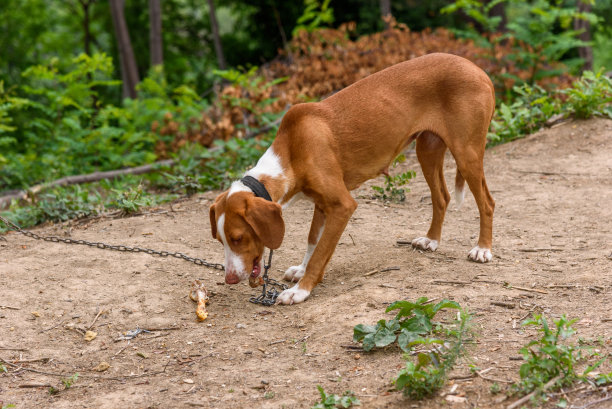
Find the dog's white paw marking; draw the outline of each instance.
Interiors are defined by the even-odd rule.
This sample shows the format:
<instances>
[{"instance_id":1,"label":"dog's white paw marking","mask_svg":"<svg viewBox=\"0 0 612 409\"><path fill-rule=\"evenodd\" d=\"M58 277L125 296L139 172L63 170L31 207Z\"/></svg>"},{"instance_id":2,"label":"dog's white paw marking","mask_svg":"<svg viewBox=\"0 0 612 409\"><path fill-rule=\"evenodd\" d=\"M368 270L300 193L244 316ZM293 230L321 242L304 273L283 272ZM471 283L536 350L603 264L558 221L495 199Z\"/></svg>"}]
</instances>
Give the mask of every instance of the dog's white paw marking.
<instances>
[{"instance_id":1,"label":"dog's white paw marking","mask_svg":"<svg viewBox=\"0 0 612 409\"><path fill-rule=\"evenodd\" d=\"M470 251L468 255L468 259L472 260L472 261L484 263L488 262L492 260L492 254L489 248L481 248L477 246Z\"/></svg>"},{"instance_id":2,"label":"dog's white paw marking","mask_svg":"<svg viewBox=\"0 0 612 409\"><path fill-rule=\"evenodd\" d=\"M281 304L288 305L297 304L302 302L308 298L310 293L309 291L299 288L299 284L294 285L296 286L283 291L278 297L277 300L277 304Z\"/></svg>"},{"instance_id":3,"label":"dog's white paw marking","mask_svg":"<svg viewBox=\"0 0 612 409\"><path fill-rule=\"evenodd\" d=\"M284 274L284 280L292 282L298 282L304 275L306 268L303 264L298 266L293 266L287 269Z\"/></svg>"},{"instance_id":4,"label":"dog's white paw marking","mask_svg":"<svg viewBox=\"0 0 612 409\"><path fill-rule=\"evenodd\" d=\"M434 251L437 249L438 245L438 241L429 239L430 238L424 237L418 237L412 241L412 247L413 247L417 249Z\"/></svg>"}]
</instances>

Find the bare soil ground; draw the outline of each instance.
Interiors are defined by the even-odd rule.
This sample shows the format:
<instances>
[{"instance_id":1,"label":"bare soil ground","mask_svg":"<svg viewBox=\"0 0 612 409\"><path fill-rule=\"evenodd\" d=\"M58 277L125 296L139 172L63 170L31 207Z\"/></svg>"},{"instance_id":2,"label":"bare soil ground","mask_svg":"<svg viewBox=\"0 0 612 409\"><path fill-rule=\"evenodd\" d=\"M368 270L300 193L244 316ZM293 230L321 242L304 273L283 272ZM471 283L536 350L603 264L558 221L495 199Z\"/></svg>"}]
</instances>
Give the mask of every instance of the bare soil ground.
<instances>
[{"instance_id":1,"label":"bare soil ground","mask_svg":"<svg viewBox=\"0 0 612 409\"><path fill-rule=\"evenodd\" d=\"M497 204L495 212L493 262L483 265L467 261L466 254L476 243L479 216L473 198L469 193L461 210L449 209L439 250L428 254L396 245L396 240L408 240L426 233L431 215L429 191L413 154L404 166L418 171L405 203L388 205L369 199L371 184L383 185L379 178L355 192L359 206L340 241L323 282L303 305L264 307L247 302L255 291L244 284L224 286L222 273L174 259L36 241L12 232L0 239L0 325L0 357L11 363L0 377L0 402L22 408L195 408L310 408L318 399L317 385L339 394L348 389L356 393L365 408L504 407L517 398L490 394L491 378L505 389L508 381L518 381L518 349L537 336L534 331L520 327L521 320L534 310L555 318L564 313L580 320L573 325L584 340L603 340L593 344L603 355L612 351L612 259L612 121L599 119L583 122L571 122L487 151L485 162L488 183ZM422 402L410 401L394 390L390 382L404 363L397 347L369 353L348 351L343 345L352 344L352 326L391 317L383 312L391 301L421 297L454 299L473 313L477 337L470 351L472 363L487 372L485 376L451 381L440 394ZM35 229L37 233L182 252L216 262L223 262L222 246L211 238L207 208L218 192L211 192L127 218L86 220ZM275 252L272 275L280 279L283 270L302 261L312 210L310 202L299 202L285 212L287 231L282 248ZM197 322L188 294L192 280L201 279L212 293L207 321ZM588 388L567 394L571 405L579 407L607 396L604 391ZM52 396L43 384L63 389L60 379L81 374L71 388ZM117 340L124 332L138 328L150 329L130 341ZM454 393L466 398L466 403L448 403L443 395L456 385ZM470 375L468 362L460 362L452 376ZM447 161L447 181L454 181L455 163L450 156ZM85 342L83 333L93 322L96 338ZM363 276L370 271L396 266L400 269ZM104 373L93 370L103 361L111 365ZM499 301L514 305L513 310L491 304ZM612 407L610 400L589 407ZM528 290L504 287L505 282Z\"/></svg>"}]
</instances>

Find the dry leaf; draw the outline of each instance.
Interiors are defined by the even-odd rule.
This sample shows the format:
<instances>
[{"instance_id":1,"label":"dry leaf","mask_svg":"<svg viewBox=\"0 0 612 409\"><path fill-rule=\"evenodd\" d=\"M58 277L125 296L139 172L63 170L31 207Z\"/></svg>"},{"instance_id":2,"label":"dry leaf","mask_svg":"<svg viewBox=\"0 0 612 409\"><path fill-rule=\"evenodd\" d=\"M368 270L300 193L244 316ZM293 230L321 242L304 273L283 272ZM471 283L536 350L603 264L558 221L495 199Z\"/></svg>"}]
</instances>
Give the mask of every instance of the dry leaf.
<instances>
[{"instance_id":1,"label":"dry leaf","mask_svg":"<svg viewBox=\"0 0 612 409\"><path fill-rule=\"evenodd\" d=\"M84 340L88 342L91 341L97 337L97 333L93 331L87 331L84 336Z\"/></svg>"},{"instance_id":2,"label":"dry leaf","mask_svg":"<svg viewBox=\"0 0 612 409\"><path fill-rule=\"evenodd\" d=\"M95 371L102 372L106 371L110 366L107 362L103 361L99 363L99 365L94 368Z\"/></svg>"}]
</instances>

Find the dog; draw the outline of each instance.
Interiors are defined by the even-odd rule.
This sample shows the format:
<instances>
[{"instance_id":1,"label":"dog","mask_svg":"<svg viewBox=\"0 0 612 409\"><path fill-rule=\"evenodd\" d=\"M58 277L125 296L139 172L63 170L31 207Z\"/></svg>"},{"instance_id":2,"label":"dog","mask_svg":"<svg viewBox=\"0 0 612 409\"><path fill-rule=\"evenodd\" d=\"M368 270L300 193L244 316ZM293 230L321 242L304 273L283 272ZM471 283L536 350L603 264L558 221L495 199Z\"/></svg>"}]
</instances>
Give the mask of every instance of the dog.
<instances>
[{"instance_id":1,"label":"dog","mask_svg":"<svg viewBox=\"0 0 612 409\"><path fill-rule=\"evenodd\" d=\"M399 63L365 78L319 102L298 104L291 107L282 120L274 142L242 180L233 182L230 188L218 196L210 208L211 235L223 244L225 252L225 283L234 285L247 278L257 279L262 271L264 246L274 250L282 244L285 228L281 210L297 198L304 197L315 203L305 256L301 264L285 270L284 279L298 283L278 295L277 304L302 303L324 276L324 271L350 218L358 205L349 192L366 181L387 172L390 164L409 144L416 140L416 154L431 192L433 215L427 235L412 240L412 246L418 249L435 251L440 241L442 225L450 199L443 173L443 165L446 149L450 150L456 162L455 194L459 207L464 198L466 181L476 201L480 217L480 234L477 245L467 254L470 260L484 263L491 260L493 214L495 203L486 184L483 165L487 131L495 109L495 94L493 84L485 72L465 58L443 53L435 53Z\"/></svg>"}]
</instances>

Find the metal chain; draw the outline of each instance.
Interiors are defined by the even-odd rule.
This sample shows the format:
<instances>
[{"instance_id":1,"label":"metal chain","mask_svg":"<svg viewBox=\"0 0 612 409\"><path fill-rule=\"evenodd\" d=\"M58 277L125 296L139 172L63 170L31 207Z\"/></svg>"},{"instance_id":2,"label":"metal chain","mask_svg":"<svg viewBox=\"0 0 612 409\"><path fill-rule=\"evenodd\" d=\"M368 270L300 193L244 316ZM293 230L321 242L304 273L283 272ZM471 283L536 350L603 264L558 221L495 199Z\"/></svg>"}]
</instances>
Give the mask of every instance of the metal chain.
<instances>
[{"instance_id":1,"label":"metal chain","mask_svg":"<svg viewBox=\"0 0 612 409\"><path fill-rule=\"evenodd\" d=\"M101 249L106 249L123 252L144 253L151 255L156 255L162 257L167 257L169 256L185 260L195 264L223 271L225 270L224 266L219 263L211 263L203 259L192 257L180 252L176 252L160 251L147 248L124 246L126 245L112 245L100 242L92 242L84 240L76 240L68 238L63 238L55 236L42 236L32 232L24 230L17 225L1 216L0 220L11 229L16 231L26 236L37 240L41 240L49 242L84 245Z\"/></svg>"},{"instance_id":2,"label":"metal chain","mask_svg":"<svg viewBox=\"0 0 612 409\"><path fill-rule=\"evenodd\" d=\"M261 295L257 297L252 297L248 300L253 303L262 305L267 306L271 306L275 304L278 297L282 291L286 290L288 286L275 280L268 277L268 270L270 270L273 252L271 248L270 251L267 265L264 261L264 274L262 277L264 281ZM270 288L268 291L268 286Z\"/></svg>"},{"instance_id":3,"label":"metal chain","mask_svg":"<svg viewBox=\"0 0 612 409\"><path fill-rule=\"evenodd\" d=\"M225 270L224 266L219 263L210 263L203 259L192 257L180 252L176 252L160 251L147 248L124 246L126 245L112 245L100 242L92 242L80 239L78 240L53 236L42 236L32 232L24 230L14 223L0 216L0 220L9 228L33 239L59 243L84 245L101 249L105 249L123 252L143 253L165 257L170 256L188 261L195 264L223 271ZM253 303L268 306L274 305L280 293L288 288L288 286L273 279L268 277L268 272L271 267L273 250L270 250L267 264L264 263L264 274L262 277L264 281L261 295L257 297L252 297L248 300Z\"/></svg>"}]
</instances>

